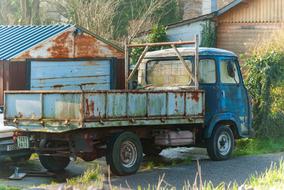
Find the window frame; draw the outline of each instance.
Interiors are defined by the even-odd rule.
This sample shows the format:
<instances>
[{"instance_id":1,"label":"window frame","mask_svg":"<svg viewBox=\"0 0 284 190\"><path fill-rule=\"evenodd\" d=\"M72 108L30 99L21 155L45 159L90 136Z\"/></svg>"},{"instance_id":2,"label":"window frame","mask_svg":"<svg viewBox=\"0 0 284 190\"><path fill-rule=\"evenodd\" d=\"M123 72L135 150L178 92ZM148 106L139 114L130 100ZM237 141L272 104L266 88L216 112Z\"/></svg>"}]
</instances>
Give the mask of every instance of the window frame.
<instances>
[{"instance_id":1,"label":"window frame","mask_svg":"<svg viewBox=\"0 0 284 190\"><path fill-rule=\"evenodd\" d=\"M199 69L200 61L203 60L213 60L215 65L215 82L213 83L205 83L199 82L200 77L199 74L199 70L198 73L198 83L202 85L215 85L217 84L219 79L218 78L218 73L217 60L213 57L209 57L203 56L205 57L200 57L198 65L198 69ZM196 64L193 65L196 66Z\"/></svg>"},{"instance_id":2,"label":"window frame","mask_svg":"<svg viewBox=\"0 0 284 190\"><path fill-rule=\"evenodd\" d=\"M226 85L230 86L234 85L237 86L241 84L242 84L243 79L242 78L242 74L241 76L240 71L239 62L237 58L227 57L221 57L219 60L219 81L221 85ZM235 74L237 74L239 79L238 83L225 83L221 81L221 62L223 61L226 60L233 61L236 67L237 71L237 73Z\"/></svg>"},{"instance_id":3,"label":"window frame","mask_svg":"<svg viewBox=\"0 0 284 190\"><path fill-rule=\"evenodd\" d=\"M146 85L151 85L148 81L148 63L154 61L181 61L178 58L174 57L160 57L162 58L149 59L145 64L145 79ZM192 65L192 69L196 68L195 67L194 60L192 57L186 56L184 57L183 57L185 61L190 61ZM189 81L189 82L193 82L191 81L193 80ZM181 62L180 64L182 64Z\"/></svg>"}]
</instances>

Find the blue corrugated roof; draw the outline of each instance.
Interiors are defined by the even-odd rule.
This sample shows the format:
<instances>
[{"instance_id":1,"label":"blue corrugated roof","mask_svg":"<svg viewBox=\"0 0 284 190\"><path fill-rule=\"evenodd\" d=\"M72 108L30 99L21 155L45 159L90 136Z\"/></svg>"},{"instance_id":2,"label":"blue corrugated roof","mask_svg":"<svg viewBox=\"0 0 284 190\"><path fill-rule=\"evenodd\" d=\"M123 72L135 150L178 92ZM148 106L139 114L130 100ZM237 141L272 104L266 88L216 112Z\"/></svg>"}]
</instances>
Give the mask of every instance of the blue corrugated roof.
<instances>
[{"instance_id":1,"label":"blue corrugated roof","mask_svg":"<svg viewBox=\"0 0 284 190\"><path fill-rule=\"evenodd\" d=\"M20 53L25 51L37 44L55 35L64 31L73 26L74 25L47 25L35 26L31 25L23 26L6 26L0 25L0 60L8 60L12 58Z\"/></svg>"}]
</instances>

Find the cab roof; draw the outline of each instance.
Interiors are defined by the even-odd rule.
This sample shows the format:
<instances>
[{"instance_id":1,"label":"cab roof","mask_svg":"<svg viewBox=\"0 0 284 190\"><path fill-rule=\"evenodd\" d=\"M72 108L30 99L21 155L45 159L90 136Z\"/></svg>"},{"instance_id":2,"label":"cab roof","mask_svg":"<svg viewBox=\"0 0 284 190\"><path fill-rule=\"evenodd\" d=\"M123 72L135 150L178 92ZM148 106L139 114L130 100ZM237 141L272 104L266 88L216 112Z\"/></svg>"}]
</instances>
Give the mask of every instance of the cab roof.
<instances>
[{"instance_id":1,"label":"cab roof","mask_svg":"<svg viewBox=\"0 0 284 190\"><path fill-rule=\"evenodd\" d=\"M216 48L199 48L199 55L206 56L206 55L217 56L232 56L236 57L238 56L234 53L233 52L222 49ZM175 57L177 56L175 50L171 48L172 49L165 49L156 51L148 52L145 57L146 58L166 57ZM184 47L182 48L177 48L179 52L180 52L182 56L194 56L195 52L195 48L191 47Z\"/></svg>"}]
</instances>

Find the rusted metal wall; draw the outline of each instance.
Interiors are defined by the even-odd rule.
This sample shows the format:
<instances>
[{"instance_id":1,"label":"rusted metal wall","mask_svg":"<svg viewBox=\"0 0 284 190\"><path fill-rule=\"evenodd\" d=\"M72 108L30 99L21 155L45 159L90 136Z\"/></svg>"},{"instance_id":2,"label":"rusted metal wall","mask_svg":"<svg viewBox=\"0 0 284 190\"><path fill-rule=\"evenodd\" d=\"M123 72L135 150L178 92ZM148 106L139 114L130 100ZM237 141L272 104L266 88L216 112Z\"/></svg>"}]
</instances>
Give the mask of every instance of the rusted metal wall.
<instances>
[{"instance_id":1,"label":"rusted metal wall","mask_svg":"<svg viewBox=\"0 0 284 190\"><path fill-rule=\"evenodd\" d=\"M74 27L53 38L50 39L17 56L12 60L20 60L40 58L106 58L104 57L110 58L114 57L120 59L124 59L124 53L111 45L104 42L92 35L85 33L76 33L76 27Z\"/></svg>"},{"instance_id":2,"label":"rusted metal wall","mask_svg":"<svg viewBox=\"0 0 284 190\"><path fill-rule=\"evenodd\" d=\"M124 52L115 46L103 39L98 36L87 31L81 30L80 29L78 33L78 28L74 26L62 33L59 33L58 35L38 44L24 52L16 56L12 60L8 61L0 61L0 105L3 105L4 100L3 99L4 90L21 90L28 89L28 82L29 76L27 76L28 70L27 64L29 60L44 59L79 59L95 59L99 58L102 59L104 58L109 59L111 58L117 60L114 72L115 79L111 79L116 82L115 86L119 89L124 89Z\"/></svg>"},{"instance_id":3,"label":"rusted metal wall","mask_svg":"<svg viewBox=\"0 0 284 190\"><path fill-rule=\"evenodd\" d=\"M3 95L5 90L25 90L26 88L26 63L24 62L15 62L11 63L10 61L0 61L0 105L3 105L4 103L4 97Z\"/></svg>"},{"instance_id":4,"label":"rusted metal wall","mask_svg":"<svg viewBox=\"0 0 284 190\"><path fill-rule=\"evenodd\" d=\"M247 53L254 48L257 44L265 39L267 39L273 35L277 32L284 29L284 0L249 0L251 1L246 1L234 7L226 13L218 17L217 22L218 22L217 29L217 47L229 50L234 52L238 54L243 54Z\"/></svg>"}]
</instances>

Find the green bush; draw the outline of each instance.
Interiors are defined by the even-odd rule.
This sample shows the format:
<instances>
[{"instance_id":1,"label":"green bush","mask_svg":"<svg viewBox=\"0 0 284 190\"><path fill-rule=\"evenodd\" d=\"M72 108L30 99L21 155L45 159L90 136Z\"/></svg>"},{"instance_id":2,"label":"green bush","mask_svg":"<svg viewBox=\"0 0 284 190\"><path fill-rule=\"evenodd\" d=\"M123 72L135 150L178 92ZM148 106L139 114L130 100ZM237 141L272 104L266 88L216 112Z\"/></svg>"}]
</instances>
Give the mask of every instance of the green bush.
<instances>
[{"instance_id":1,"label":"green bush","mask_svg":"<svg viewBox=\"0 0 284 190\"><path fill-rule=\"evenodd\" d=\"M146 38L146 40L138 40L133 43L151 43L164 42L168 41L166 33L166 29L164 26L160 25L155 25L152 29L150 33ZM145 48L133 48L131 52L131 59L132 57L131 63L135 65L138 60L144 49ZM153 51L158 50L166 47L153 47L149 48L149 51Z\"/></svg>"},{"instance_id":2,"label":"green bush","mask_svg":"<svg viewBox=\"0 0 284 190\"><path fill-rule=\"evenodd\" d=\"M284 76L284 51L283 47L284 41L284 37L279 39L279 35L277 40L271 39L270 41L259 46L259 48L254 51L250 58L248 58L245 64L247 71L246 84L249 90L251 96L253 100L253 110L254 120L253 124L258 136L263 137L278 137L284 135L284 131L283 96L281 89L283 90Z\"/></svg>"}]
</instances>

